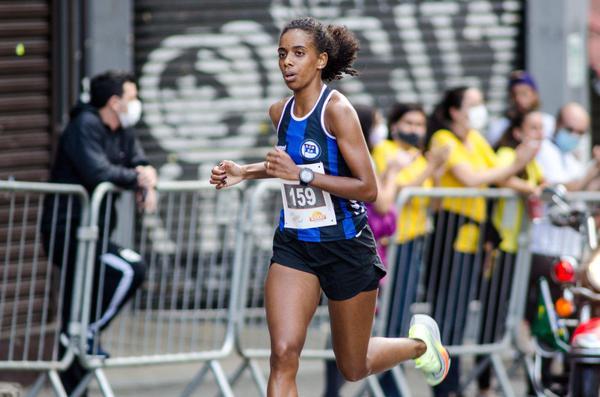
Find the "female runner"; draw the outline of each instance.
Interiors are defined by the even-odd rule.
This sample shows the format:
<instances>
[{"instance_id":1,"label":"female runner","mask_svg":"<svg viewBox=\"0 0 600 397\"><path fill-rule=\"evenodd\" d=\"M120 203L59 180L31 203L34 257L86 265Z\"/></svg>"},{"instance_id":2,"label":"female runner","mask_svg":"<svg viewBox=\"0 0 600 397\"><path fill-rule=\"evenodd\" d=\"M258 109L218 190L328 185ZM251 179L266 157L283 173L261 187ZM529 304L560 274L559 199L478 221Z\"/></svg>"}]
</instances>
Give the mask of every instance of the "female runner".
<instances>
[{"instance_id":1,"label":"female runner","mask_svg":"<svg viewBox=\"0 0 600 397\"><path fill-rule=\"evenodd\" d=\"M323 24L311 17L290 21L282 30L277 51L283 79L293 95L272 105L268 112L278 135L278 146L268 153L264 162L242 165L225 160L213 168L210 181L219 190L249 179L280 178L282 182L283 209L279 227L275 231L272 258L265 285L265 305L271 344L270 373L268 384L268 396L296 396L298 392L295 380L308 326L319 302L321 290L328 296L333 348L338 367L347 380L355 381L390 368L405 360L414 359L430 384L439 384L448 372L449 364L448 354L441 344L437 325L429 316L414 315L408 338L371 337L379 279L385 274L377 253L372 233L367 224L364 201L374 202L378 191L376 178L356 112L346 97L324 83L341 78L342 74L357 75L352 66L358 50L358 42L351 32L342 26Z\"/></svg>"}]
</instances>

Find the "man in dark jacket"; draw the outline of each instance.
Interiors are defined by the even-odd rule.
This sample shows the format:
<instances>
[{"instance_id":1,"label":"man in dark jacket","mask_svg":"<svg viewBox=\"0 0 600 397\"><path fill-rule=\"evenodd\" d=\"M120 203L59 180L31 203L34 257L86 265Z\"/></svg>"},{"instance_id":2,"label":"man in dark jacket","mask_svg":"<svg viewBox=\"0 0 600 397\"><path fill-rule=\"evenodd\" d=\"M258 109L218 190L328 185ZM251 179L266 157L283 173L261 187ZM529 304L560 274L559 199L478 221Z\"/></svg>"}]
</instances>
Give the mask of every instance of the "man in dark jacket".
<instances>
[{"instance_id":1,"label":"man in dark jacket","mask_svg":"<svg viewBox=\"0 0 600 397\"><path fill-rule=\"evenodd\" d=\"M136 85L131 75L115 72L107 72L93 78L90 87L90 104L78 104L71 113L71 119L60 138L57 154L51 173L51 182L83 185L90 195L101 182L111 182L118 186L135 191L138 205L148 211L154 210L156 203L156 170L148 164L144 153L131 128L138 122L141 114L141 104L137 97ZM115 200L111 200L110 209L104 202L101 214L110 213L108 224L104 222L105 216L101 215L94 273L94 281L90 319L90 325L87 330L88 354L108 356L100 347L97 336L107 326L144 280L145 268L140 255L130 249L123 248L107 240L116 225ZM81 223L79 203L50 195L45 199L42 226L44 244L55 265L61 268L65 277L65 288L61 314L62 332L66 333L68 329L73 284L76 266L77 240L77 230ZM71 393L85 375L85 371L76 360L71 367L60 375L67 393Z\"/></svg>"}]
</instances>

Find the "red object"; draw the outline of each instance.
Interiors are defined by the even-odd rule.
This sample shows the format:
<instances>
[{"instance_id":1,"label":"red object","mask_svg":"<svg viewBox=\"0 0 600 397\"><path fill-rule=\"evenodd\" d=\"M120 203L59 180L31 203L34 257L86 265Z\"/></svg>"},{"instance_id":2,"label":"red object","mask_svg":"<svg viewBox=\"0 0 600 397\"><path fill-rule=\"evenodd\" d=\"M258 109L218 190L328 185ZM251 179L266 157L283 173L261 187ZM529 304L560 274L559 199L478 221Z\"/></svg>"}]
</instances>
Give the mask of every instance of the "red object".
<instances>
[{"instance_id":1,"label":"red object","mask_svg":"<svg viewBox=\"0 0 600 397\"><path fill-rule=\"evenodd\" d=\"M539 196L531 195L526 199L526 207L528 215L531 220L537 220L543 216L543 203Z\"/></svg>"},{"instance_id":2,"label":"red object","mask_svg":"<svg viewBox=\"0 0 600 397\"><path fill-rule=\"evenodd\" d=\"M559 260L554 266L554 274L557 281L561 283L569 283L575 281L575 270L573 265L568 261L564 259Z\"/></svg>"},{"instance_id":3,"label":"red object","mask_svg":"<svg viewBox=\"0 0 600 397\"><path fill-rule=\"evenodd\" d=\"M573 334L572 340L572 344L574 347L593 348L600 348L600 318L594 318L589 321L581 324L576 328Z\"/></svg>"}]
</instances>

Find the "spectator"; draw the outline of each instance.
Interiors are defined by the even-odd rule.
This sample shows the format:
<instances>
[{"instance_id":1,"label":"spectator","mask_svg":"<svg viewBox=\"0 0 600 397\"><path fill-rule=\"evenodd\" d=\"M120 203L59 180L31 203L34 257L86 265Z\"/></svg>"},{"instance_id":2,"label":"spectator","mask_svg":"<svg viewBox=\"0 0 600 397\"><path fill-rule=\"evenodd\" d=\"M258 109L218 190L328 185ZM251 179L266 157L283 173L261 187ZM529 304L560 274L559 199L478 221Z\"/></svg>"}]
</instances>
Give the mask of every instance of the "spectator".
<instances>
[{"instance_id":1,"label":"spectator","mask_svg":"<svg viewBox=\"0 0 600 397\"><path fill-rule=\"evenodd\" d=\"M486 255L479 299L482 305L482 312L485 316L479 342L486 344L496 343L504 334L504 322L495 320L506 318L511 291L514 267L518 248L518 236L521 230L523 218L526 216L525 207L521 200L512 200L500 199L497 203L492 216L493 225L500 234L501 242L497 250L486 246ZM543 136L543 115L537 111L528 111L518 114L500 140L497 152L497 164L506 166L514 162L516 156L515 148L524 141L542 142ZM510 187L524 195L539 194L544 181L540 166L535 159L527 164L524 170L511 180ZM478 377L479 393L481 397L491 395L491 369L489 364Z\"/></svg>"},{"instance_id":2,"label":"spectator","mask_svg":"<svg viewBox=\"0 0 600 397\"><path fill-rule=\"evenodd\" d=\"M82 184L90 195L101 182L111 182L121 187L136 191L139 205L147 210L153 210L156 204L156 194L154 188L156 181L156 170L149 165L132 129L140 118L141 104L137 97L137 88L131 75L115 72L107 72L93 78L91 82L91 100L89 104L80 104L71 111L71 119L60 138L55 161L51 173L50 182ZM103 241L104 235L109 236L116 225L115 199L110 209L104 202L102 209L111 213L107 231L104 223L100 225L99 240L97 245L90 325L86 331L88 354L109 356L99 345L98 335L111 321L144 280L145 267L139 254L129 249L125 249L109 241ZM44 205L42 228L44 244L47 252L53 251L54 265L62 268L66 277L62 319L62 333L67 333L70 317L71 297L76 266L77 230L81 223L78 202L67 219L67 200L59 200L47 195ZM60 377L66 390L70 394L85 376L85 371L76 360ZM70 231L70 241L61 241L68 227ZM104 275L104 285L98 285L101 268ZM67 247L66 258L63 264L63 250ZM99 306L96 302L98 295L103 297Z\"/></svg>"},{"instance_id":3,"label":"spectator","mask_svg":"<svg viewBox=\"0 0 600 397\"><path fill-rule=\"evenodd\" d=\"M378 253L384 265L387 264L386 256L387 240L396 231L396 211L394 207L395 200L399 188L394 181L394 177L398 171L408 166L414 160L414 156L407 153L398 153L397 155L386 159L386 166L390 170L387 172L382 172L378 174L379 182L379 192L377 200L373 203L365 203L368 216L368 222L373 232L377 245ZM371 143L377 142L378 143L382 142L380 136L388 136L388 130L385 124L385 120L379 111L372 107L363 105L357 105L356 109L364 136L371 154L373 154L373 146Z\"/></svg>"},{"instance_id":4,"label":"spectator","mask_svg":"<svg viewBox=\"0 0 600 397\"><path fill-rule=\"evenodd\" d=\"M476 296L476 286L469 285L458 287L460 280L472 280L481 266L476 255L480 241L479 231L487 216L486 201L482 198L444 198L441 203L441 209L437 212L434 222L436 234L428 260L428 284L432 289L427 298L431 303L433 315L440 324L444 343L455 344L462 343L463 334L468 302ZM515 149L515 160L507 165L499 165L495 153L479 132L471 128L470 110L483 104L483 96L477 88L459 87L446 92L443 99L436 107L431 119L430 130L432 134L430 144L430 148L449 147L450 152L445 172L440 179L440 187L485 187L493 183L502 184L519 172L531 161L537 149L534 145L522 144ZM446 381L433 389L437 396L450 396L459 394L459 359L455 357ZM500 240L490 228L490 235L486 240Z\"/></svg>"},{"instance_id":5,"label":"spectator","mask_svg":"<svg viewBox=\"0 0 600 397\"><path fill-rule=\"evenodd\" d=\"M384 141L375 147L373 154L378 173L392 177L396 188L391 201L379 200L384 206L382 210L395 207L397 193L404 187L434 187L434 177L443 171L448 152L446 148L438 148L427 153L427 159L423 154L423 150L426 132L426 114L420 104L399 104L394 105L388 117L388 123L391 140ZM394 277L388 288L393 289L388 316L387 337L397 337L408 330L408 322L410 318L409 305L415 298L425 241L425 236L428 231L427 211L429 200L424 198L414 198L405 204L397 220L397 250ZM386 396L400 396L390 372L382 376L381 383ZM404 157L409 156L414 159L411 164L399 170L391 169L388 165L399 156Z\"/></svg>"},{"instance_id":6,"label":"spectator","mask_svg":"<svg viewBox=\"0 0 600 397\"><path fill-rule=\"evenodd\" d=\"M538 110L540 106L540 99L537 85L532 75L525 71L517 70L510 74L508 87L511 104L504 116L491 122L486 135L487 139L491 146L496 146L503 134L510 127L510 120L521 114L531 110ZM554 130L555 120L552 115L542 112L544 137L551 137Z\"/></svg>"},{"instance_id":7,"label":"spectator","mask_svg":"<svg viewBox=\"0 0 600 397\"><path fill-rule=\"evenodd\" d=\"M597 184L600 179L600 147L596 146L593 150L593 161L588 165L572 153L587 132L590 124L590 119L586 110L580 105L576 103L570 103L563 106L558 112L556 130L551 138L544 139L537 159L545 176L547 184L564 184L567 189L572 191L591 190L597 188ZM554 227L547 219L542 219L533 225L531 253L533 254L530 281L530 291L526 313L526 319L533 320L537 306L537 280L542 276L549 277L551 267L557 255L568 255L578 258L581 253L581 241L579 233L567 227ZM551 285L553 296L560 292L555 286Z\"/></svg>"},{"instance_id":8,"label":"spectator","mask_svg":"<svg viewBox=\"0 0 600 397\"><path fill-rule=\"evenodd\" d=\"M590 119L586 110L580 105L576 103L568 103L559 110L557 117L556 128L552 136L544 139L537 159L545 176L547 184L564 184L570 191L593 190L597 188L600 177L600 147L593 147L594 159L588 166L573 153L578 146L580 141L587 132L590 124ZM531 268L525 316L526 321L531 324L536 316L539 294L538 281L542 276L551 281L551 270L557 256L572 256L578 259L581 254L582 240L578 232L568 227L557 227L553 225L547 219L543 218L533 224L531 247ZM552 361L548 359L542 359L542 382L546 382L546 377L550 372ZM552 297L557 298L561 293L560 287L550 281L549 286ZM534 394L531 385L529 385L530 394Z\"/></svg>"}]
</instances>

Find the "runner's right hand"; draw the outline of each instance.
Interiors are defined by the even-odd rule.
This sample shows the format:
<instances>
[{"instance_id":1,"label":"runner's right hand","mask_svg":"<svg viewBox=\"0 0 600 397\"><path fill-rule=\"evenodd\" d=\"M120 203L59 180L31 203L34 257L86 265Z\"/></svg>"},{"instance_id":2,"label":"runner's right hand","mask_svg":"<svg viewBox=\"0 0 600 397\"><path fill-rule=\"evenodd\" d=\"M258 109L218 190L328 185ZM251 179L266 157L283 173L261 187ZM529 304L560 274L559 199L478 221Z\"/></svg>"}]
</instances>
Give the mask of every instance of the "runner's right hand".
<instances>
[{"instance_id":1,"label":"runner's right hand","mask_svg":"<svg viewBox=\"0 0 600 397\"><path fill-rule=\"evenodd\" d=\"M243 179L243 172L241 167L237 163L228 160L224 160L212 169L211 174L210 180L210 184L216 185L216 189L220 189L232 186L242 181Z\"/></svg>"}]
</instances>

